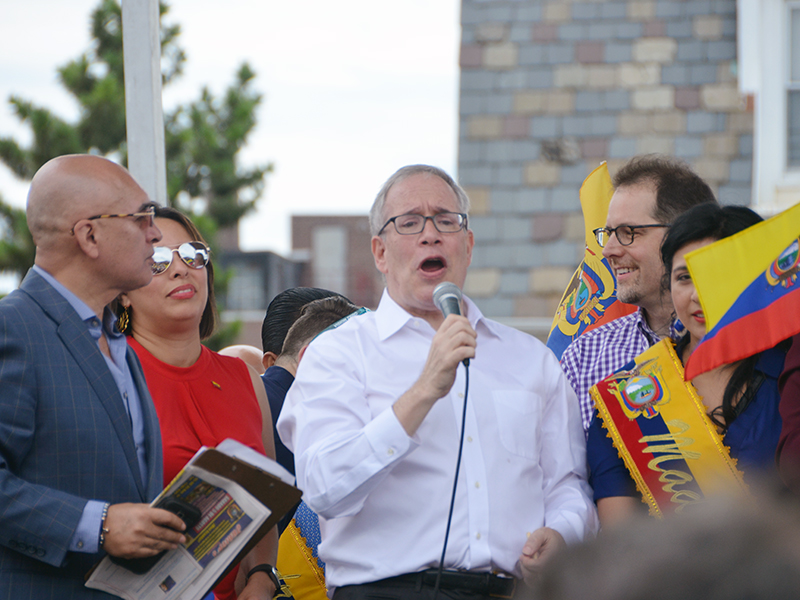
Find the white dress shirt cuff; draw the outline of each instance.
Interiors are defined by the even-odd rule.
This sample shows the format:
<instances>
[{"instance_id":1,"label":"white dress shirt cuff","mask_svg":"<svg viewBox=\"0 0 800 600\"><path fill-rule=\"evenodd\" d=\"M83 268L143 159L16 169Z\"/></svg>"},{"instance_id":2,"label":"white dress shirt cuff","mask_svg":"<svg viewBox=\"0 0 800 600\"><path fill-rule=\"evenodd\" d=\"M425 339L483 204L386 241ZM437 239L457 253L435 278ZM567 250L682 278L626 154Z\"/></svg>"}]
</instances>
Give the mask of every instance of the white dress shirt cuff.
<instances>
[{"instance_id":1,"label":"white dress shirt cuff","mask_svg":"<svg viewBox=\"0 0 800 600\"><path fill-rule=\"evenodd\" d=\"M391 407L380 414L364 428L365 435L372 448L376 458L384 467L400 459L420 445L417 441L408 436Z\"/></svg>"},{"instance_id":2,"label":"white dress shirt cuff","mask_svg":"<svg viewBox=\"0 0 800 600\"><path fill-rule=\"evenodd\" d=\"M546 526L559 532L562 536L567 544L573 544L581 542L597 530L596 517L591 507L587 507L587 509L580 514L564 511L559 514L554 519L548 519Z\"/></svg>"}]
</instances>

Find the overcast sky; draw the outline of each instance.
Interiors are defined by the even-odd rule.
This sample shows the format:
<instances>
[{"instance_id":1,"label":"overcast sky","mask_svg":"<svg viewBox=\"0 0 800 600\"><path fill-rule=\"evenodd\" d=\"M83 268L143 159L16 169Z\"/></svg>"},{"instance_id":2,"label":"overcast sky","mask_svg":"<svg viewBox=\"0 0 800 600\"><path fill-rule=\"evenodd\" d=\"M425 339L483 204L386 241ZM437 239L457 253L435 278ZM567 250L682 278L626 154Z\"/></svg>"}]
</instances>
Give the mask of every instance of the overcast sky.
<instances>
[{"instance_id":1,"label":"overcast sky","mask_svg":"<svg viewBox=\"0 0 800 600\"><path fill-rule=\"evenodd\" d=\"M203 84L219 95L231 81L238 66L247 60L256 73L255 87L264 95L256 130L243 154L244 163L274 162L257 214L242 221L240 230L243 249L270 249L285 253L290 249L289 214L366 213L382 182L401 165L419 162L435 164L455 175L457 147L459 0L406 0L390 2L370 0L305 0L171 0L167 22L182 25L180 41L188 57L184 77L164 90L165 109L197 98ZM56 68L89 48L89 15L101 0L4 0L0 22L0 136L12 135L27 142L30 136L12 114L6 99L13 93L50 108L68 120L77 117L77 106L58 84ZM0 192L7 201L23 206L28 184L16 181L4 167L0 167Z\"/></svg>"}]
</instances>

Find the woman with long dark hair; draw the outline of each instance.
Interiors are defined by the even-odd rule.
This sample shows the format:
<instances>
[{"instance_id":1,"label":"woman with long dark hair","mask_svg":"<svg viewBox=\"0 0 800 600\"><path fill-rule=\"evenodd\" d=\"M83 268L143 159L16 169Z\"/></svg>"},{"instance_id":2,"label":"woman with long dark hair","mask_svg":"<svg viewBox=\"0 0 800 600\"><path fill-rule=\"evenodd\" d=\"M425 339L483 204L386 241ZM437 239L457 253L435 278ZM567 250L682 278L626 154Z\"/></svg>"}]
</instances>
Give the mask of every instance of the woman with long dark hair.
<instances>
[{"instance_id":1,"label":"woman with long dark hair","mask_svg":"<svg viewBox=\"0 0 800 600\"><path fill-rule=\"evenodd\" d=\"M771 349L736 363L724 365L695 377L691 383L700 397L708 417L712 421L740 470L747 474L754 470L773 468L781 426L777 380L784 363L785 353L777 349ZM743 230L764 220L749 208L708 203L693 207L675 220L665 237L660 251L665 269L665 284L670 290L676 316L686 328L686 334L674 345L677 356L684 365L706 332L704 314L686 264L686 254ZM589 431L587 455L590 466L590 478L602 525L607 527L641 506L641 496L596 412Z\"/></svg>"}]
</instances>

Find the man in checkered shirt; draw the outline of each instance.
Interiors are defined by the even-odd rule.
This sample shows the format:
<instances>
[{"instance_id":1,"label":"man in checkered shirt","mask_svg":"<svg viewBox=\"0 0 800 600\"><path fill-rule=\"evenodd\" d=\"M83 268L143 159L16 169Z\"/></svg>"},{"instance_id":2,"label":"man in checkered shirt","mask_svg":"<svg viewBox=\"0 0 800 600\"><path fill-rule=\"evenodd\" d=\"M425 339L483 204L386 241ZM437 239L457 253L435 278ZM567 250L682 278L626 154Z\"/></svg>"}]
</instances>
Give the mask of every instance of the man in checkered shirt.
<instances>
[{"instance_id":1,"label":"man in checkered shirt","mask_svg":"<svg viewBox=\"0 0 800 600\"><path fill-rule=\"evenodd\" d=\"M617 296L621 301L640 307L636 312L612 321L577 338L562 354L561 365L579 400L583 429L587 432L595 409L588 389L622 367L660 339L674 334L672 329L673 309L669 291L663 283L664 273L660 253L660 246L669 224L679 215L696 204L716 201L710 187L683 162L660 155L644 155L632 159L618 171L613 180L615 191L610 202L605 228L595 230L599 242L616 278Z\"/></svg>"}]
</instances>

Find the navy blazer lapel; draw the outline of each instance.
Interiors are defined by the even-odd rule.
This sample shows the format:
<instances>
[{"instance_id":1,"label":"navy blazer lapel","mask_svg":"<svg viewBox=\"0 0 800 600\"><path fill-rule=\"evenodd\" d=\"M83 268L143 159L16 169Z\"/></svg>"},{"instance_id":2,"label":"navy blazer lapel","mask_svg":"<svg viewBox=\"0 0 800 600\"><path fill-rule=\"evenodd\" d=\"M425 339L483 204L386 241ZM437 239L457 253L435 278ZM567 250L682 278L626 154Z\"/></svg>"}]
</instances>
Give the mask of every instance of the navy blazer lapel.
<instances>
[{"instance_id":1,"label":"navy blazer lapel","mask_svg":"<svg viewBox=\"0 0 800 600\"><path fill-rule=\"evenodd\" d=\"M96 342L89 333L86 325L66 299L39 275L34 271L30 271L19 288L26 293L58 324L57 331L58 335L86 377L88 383L93 389L108 414L120 442L139 493L143 502L148 500L144 484L141 480L141 476L132 433L131 422L115 381Z\"/></svg>"}]
</instances>

